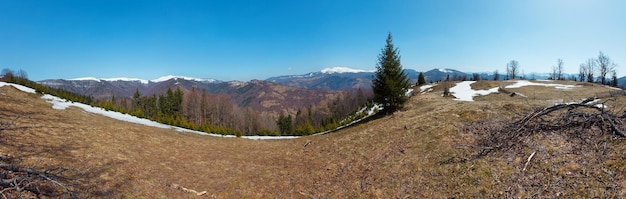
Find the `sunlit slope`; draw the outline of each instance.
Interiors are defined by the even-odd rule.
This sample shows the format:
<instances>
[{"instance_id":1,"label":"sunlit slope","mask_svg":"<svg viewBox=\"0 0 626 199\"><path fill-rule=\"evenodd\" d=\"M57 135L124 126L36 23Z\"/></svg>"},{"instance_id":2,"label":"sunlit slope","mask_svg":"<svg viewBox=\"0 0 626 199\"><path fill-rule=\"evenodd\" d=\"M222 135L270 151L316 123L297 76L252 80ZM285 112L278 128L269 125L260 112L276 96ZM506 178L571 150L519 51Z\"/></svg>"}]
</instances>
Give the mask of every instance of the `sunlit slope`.
<instances>
[{"instance_id":1,"label":"sunlit slope","mask_svg":"<svg viewBox=\"0 0 626 199\"><path fill-rule=\"evenodd\" d=\"M463 126L475 121L486 120L500 120L517 117L510 109L521 112L535 105L552 103L548 100L566 100L583 98L589 94L612 91L602 86L586 85L564 92L553 87L526 87L506 89L521 93L547 93L541 98L522 97L499 93L475 97L473 102L458 101L441 95L444 89L441 84L433 87L432 91L414 96L409 101L405 110L329 134L286 140L255 140L212 137L129 123L90 113L74 107L63 110L55 110L38 95L25 93L8 86L0 87L0 121L16 121L13 129L1 131L0 155L12 157L16 164L38 168L61 166L75 168L85 175L76 176L77 190L84 197L173 198L187 198L195 194L175 188L174 184L200 192L207 191L202 197L214 198L299 198L322 197L339 198L350 197L373 198L407 197L416 198L467 197L499 197L513 190L509 195L524 197L532 196L504 178L521 172L523 164L507 164L509 156L495 156L458 162L476 151L473 143L478 139L477 135L464 132ZM561 175L545 168L551 154L538 154L528 169L533 172L541 172L549 176ZM565 189L561 196L605 196L603 187L593 187L587 192L571 192ZM616 173L615 181L623 185L610 193L624 194L623 170L609 170ZM626 148L611 142L612 155L623 155ZM577 180L582 187L586 181L594 185L592 178L564 179ZM486 88L473 89L488 89L501 82L484 82ZM529 154L521 153L519 160L525 160ZM557 195L549 192L543 195Z\"/></svg>"}]
</instances>

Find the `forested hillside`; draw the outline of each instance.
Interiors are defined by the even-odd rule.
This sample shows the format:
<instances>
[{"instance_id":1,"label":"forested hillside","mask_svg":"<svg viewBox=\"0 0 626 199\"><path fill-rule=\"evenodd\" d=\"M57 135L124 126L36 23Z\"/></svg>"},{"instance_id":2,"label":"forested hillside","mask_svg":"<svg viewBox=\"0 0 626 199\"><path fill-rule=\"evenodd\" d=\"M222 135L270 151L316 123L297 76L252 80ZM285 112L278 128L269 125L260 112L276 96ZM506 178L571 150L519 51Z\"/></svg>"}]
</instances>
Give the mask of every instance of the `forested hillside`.
<instances>
[{"instance_id":1,"label":"forested hillside","mask_svg":"<svg viewBox=\"0 0 626 199\"><path fill-rule=\"evenodd\" d=\"M365 89L357 89L353 91L336 92L331 99L323 99L327 94L321 94L309 99L305 96L314 96L316 92L299 89L291 89L286 87L258 86L264 84L257 82L239 85L236 89L221 93L209 93L206 89L198 90L193 87L188 91L179 86L167 88L166 92L158 94L143 95L137 87L131 98L117 97L98 99L66 91L60 88L52 88L38 84L27 79L26 73L22 71L23 75L17 75L12 70L4 69L1 81L21 84L35 89L39 92L55 95L68 100L87 104L160 122L185 128L211 133L237 135L307 135L334 129L340 126L347 124L364 116L363 109L371 103L372 91ZM288 106L280 103L291 104L289 109L280 109ZM238 103L231 98L239 95ZM283 101L275 100L276 96L281 97ZM296 106L299 104L308 104L308 106ZM313 103L317 99L322 103ZM308 103L297 103L302 100ZM254 89L254 93L248 92ZM273 97L268 100L267 96Z\"/></svg>"}]
</instances>

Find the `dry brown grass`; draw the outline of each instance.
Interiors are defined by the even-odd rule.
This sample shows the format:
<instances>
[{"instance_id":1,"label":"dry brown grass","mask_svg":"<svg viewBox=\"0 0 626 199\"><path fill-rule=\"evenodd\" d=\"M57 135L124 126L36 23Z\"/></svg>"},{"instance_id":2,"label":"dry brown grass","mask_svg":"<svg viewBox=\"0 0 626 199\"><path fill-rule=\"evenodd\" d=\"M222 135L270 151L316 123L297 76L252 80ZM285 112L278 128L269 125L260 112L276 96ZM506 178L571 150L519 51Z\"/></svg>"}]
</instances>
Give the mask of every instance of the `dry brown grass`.
<instances>
[{"instance_id":1,"label":"dry brown grass","mask_svg":"<svg viewBox=\"0 0 626 199\"><path fill-rule=\"evenodd\" d=\"M524 99L501 94L478 97L476 102L460 102L441 97L441 91L413 96L403 111L330 134L287 140L259 141L235 138L223 138L184 133L123 122L85 112L80 109L55 110L35 94L27 94L6 86L0 88L0 120L5 121L18 117L15 124L16 129L1 131L0 155L10 154L19 164L32 167L66 166L78 169L82 174L74 187L79 188L83 197L106 198L189 198L194 196L166 185L177 184L190 189L209 192L202 198L396 198L501 197L505 196L526 197L533 193L506 193L507 188L515 185L508 180L512 176L520 176L521 166L530 153L530 149L506 156L492 156L469 161L455 161L474 153L472 145L480 137L470 133L463 133L460 127L468 123L488 119L516 117L515 111L521 111L530 104L544 103L542 99ZM548 166L559 160L548 158L553 150L559 152L566 139L536 138L545 141L545 152L539 152L530 169L535 172L541 171L543 176L555 176L583 170L586 165L564 162L561 170L551 171ZM622 177L626 171L623 157L626 150L623 139L612 143L615 152L609 154L609 161L605 163ZM589 196L602 196L591 177L576 179L591 186L582 193L562 193L568 196L582 195ZM621 178L614 178L621 187L622 197L626 183ZM543 87L518 92L545 92ZM556 98L579 94L581 90Z\"/></svg>"},{"instance_id":2,"label":"dry brown grass","mask_svg":"<svg viewBox=\"0 0 626 199\"><path fill-rule=\"evenodd\" d=\"M474 90L486 90L497 87L500 87L504 85L507 85L507 83L499 81L490 81L483 80L479 81L474 82L476 83L471 84L471 88Z\"/></svg>"}]
</instances>

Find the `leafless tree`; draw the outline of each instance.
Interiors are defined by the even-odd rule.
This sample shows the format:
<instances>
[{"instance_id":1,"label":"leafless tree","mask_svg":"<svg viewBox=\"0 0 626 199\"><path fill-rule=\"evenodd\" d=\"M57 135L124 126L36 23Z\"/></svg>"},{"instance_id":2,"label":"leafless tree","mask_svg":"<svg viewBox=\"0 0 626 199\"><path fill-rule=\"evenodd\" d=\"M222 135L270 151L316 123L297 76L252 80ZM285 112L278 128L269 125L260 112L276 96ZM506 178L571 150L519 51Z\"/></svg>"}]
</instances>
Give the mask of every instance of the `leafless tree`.
<instances>
[{"instance_id":1,"label":"leafless tree","mask_svg":"<svg viewBox=\"0 0 626 199\"><path fill-rule=\"evenodd\" d=\"M25 70L21 69L16 73L16 75L17 77L23 79L28 79L28 76Z\"/></svg>"},{"instance_id":2,"label":"leafless tree","mask_svg":"<svg viewBox=\"0 0 626 199\"><path fill-rule=\"evenodd\" d=\"M509 78L510 79L515 79L517 76L519 72L519 62L515 60L511 60L507 65L507 75Z\"/></svg>"},{"instance_id":3,"label":"leafless tree","mask_svg":"<svg viewBox=\"0 0 626 199\"><path fill-rule=\"evenodd\" d=\"M586 68L587 82L594 82L594 74L596 62L595 59L591 58L589 59L588 59L585 65Z\"/></svg>"},{"instance_id":4,"label":"leafless tree","mask_svg":"<svg viewBox=\"0 0 626 199\"><path fill-rule=\"evenodd\" d=\"M493 79L494 81L498 81L499 79L499 74L498 70L495 70L493 75Z\"/></svg>"},{"instance_id":5,"label":"leafless tree","mask_svg":"<svg viewBox=\"0 0 626 199\"><path fill-rule=\"evenodd\" d=\"M587 77L587 68L585 64L580 64L579 69L579 81L584 82L586 77Z\"/></svg>"},{"instance_id":6,"label":"leafless tree","mask_svg":"<svg viewBox=\"0 0 626 199\"><path fill-rule=\"evenodd\" d=\"M602 52L600 50L598 57L596 61L598 68L600 82L603 84L607 84L607 75L614 70L616 66L609 57Z\"/></svg>"},{"instance_id":7,"label":"leafless tree","mask_svg":"<svg viewBox=\"0 0 626 199\"><path fill-rule=\"evenodd\" d=\"M187 120L189 120L193 122L197 125L201 124L202 120L201 118L202 116L200 107L201 105L201 101L200 103L201 98L200 94L197 92L195 88L191 88L193 89L191 91L186 93L183 99L182 104L183 110L183 114Z\"/></svg>"},{"instance_id":8,"label":"leafless tree","mask_svg":"<svg viewBox=\"0 0 626 199\"><path fill-rule=\"evenodd\" d=\"M10 80L14 78L14 71L12 71L12 70L8 68L4 68L0 73L0 78L6 80L4 81Z\"/></svg>"},{"instance_id":9,"label":"leafless tree","mask_svg":"<svg viewBox=\"0 0 626 199\"><path fill-rule=\"evenodd\" d=\"M557 61L557 64L555 68L556 68L556 78L554 79L559 80L564 80L565 78L563 76L563 70L564 64L563 60L559 58Z\"/></svg>"}]
</instances>

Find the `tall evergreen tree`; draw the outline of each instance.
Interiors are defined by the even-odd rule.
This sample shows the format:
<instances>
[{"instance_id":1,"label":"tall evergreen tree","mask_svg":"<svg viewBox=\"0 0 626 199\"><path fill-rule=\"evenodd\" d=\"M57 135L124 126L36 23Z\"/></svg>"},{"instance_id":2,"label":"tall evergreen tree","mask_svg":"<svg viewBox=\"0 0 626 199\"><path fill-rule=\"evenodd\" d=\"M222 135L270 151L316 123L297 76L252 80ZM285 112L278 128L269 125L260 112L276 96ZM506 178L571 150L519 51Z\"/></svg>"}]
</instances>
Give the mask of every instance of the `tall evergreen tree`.
<instances>
[{"instance_id":1,"label":"tall evergreen tree","mask_svg":"<svg viewBox=\"0 0 626 199\"><path fill-rule=\"evenodd\" d=\"M420 72L418 78L417 86L418 84L418 86L421 85L427 84L426 83L425 77L422 72Z\"/></svg>"},{"instance_id":2,"label":"tall evergreen tree","mask_svg":"<svg viewBox=\"0 0 626 199\"><path fill-rule=\"evenodd\" d=\"M378 58L377 70L372 85L374 93L374 101L382 105L387 114L393 112L403 107L404 103L408 100L408 96L406 96L406 92L410 86L410 81L404 72L400 62L400 56L397 48L394 48L392 41L392 36L390 32L386 40L386 44Z\"/></svg>"}]
</instances>

